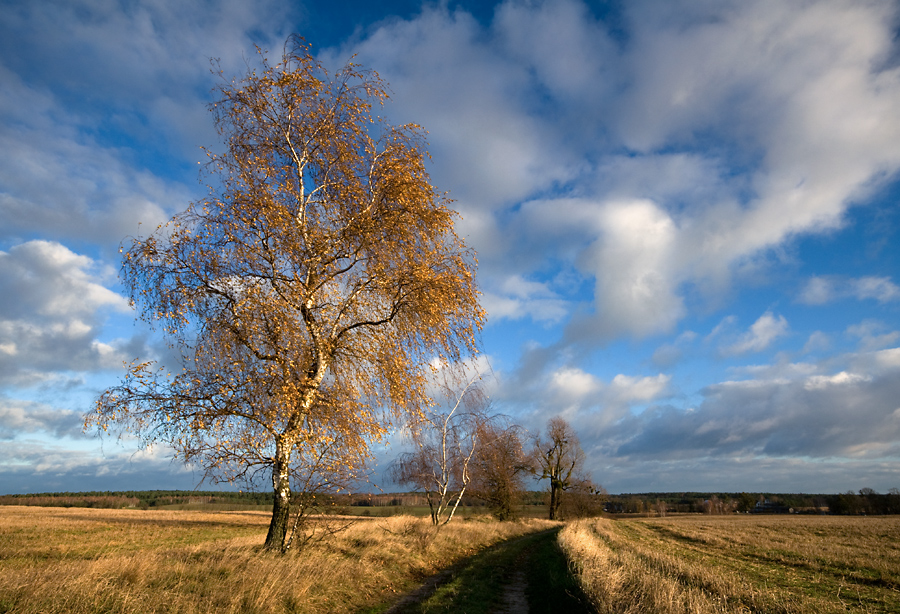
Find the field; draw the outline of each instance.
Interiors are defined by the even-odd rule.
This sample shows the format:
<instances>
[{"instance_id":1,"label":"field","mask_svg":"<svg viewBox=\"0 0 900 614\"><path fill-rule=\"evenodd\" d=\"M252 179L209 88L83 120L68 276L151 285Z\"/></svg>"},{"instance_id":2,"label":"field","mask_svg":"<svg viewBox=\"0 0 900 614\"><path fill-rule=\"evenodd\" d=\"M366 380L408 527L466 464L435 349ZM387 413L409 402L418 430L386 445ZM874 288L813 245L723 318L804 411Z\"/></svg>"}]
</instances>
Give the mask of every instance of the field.
<instances>
[{"instance_id":1,"label":"field","mask_svg":"<svg viewBox=\"0 0 900 614\"><path fill-rule=\"evenodd\" d=\"M560 533L560 543L578 573L581 586L600 613L662 613L760 612L792 614L900 612L900 517L764 516L694 516L612 521L600 518L571 523Z\"/></svg>"},{"instance_id":2,"label":"field","mask_svg":"<svg viewBox=\"0 0 900 614\"><path fill-rule=\"evenodd\" d=\"M519 523L501 523L484 519L459 519L436 533L425 520L405 516L360 520L341 533L284 556L261 551L270 515L264 512L221 512L124 510L1 506L0 511L0 612L33 613L72 612L194 612L375 612L435 572L498 541L555 526L547 521L531 520Z\"/></svg>"},{"instance_id":3,"label":"field","mask_svg":"<svg viewBox=\"0 0 900 614\"><path fill-rule=\"evenodd\" d=\"M358 519L346 530L283 556L261 551L269 517L268 512L59 508L1 506L0 511L0 613L75 612L251 612L379 612L434 573L480 552L436 594L409 612L459 611L460 600L484 600L509 574L497 573L495 567L520 568L528 549L527 582L541 598L548 590L536 567L550 566L553 554L542 541L558 523L534 519L504 524L482 517L462 517L436 532L425 519L410 516ZM690 516L617 520L599 518L569 523L559 534L559 542L586 595L601 613L659 613L756 612L798 614L841 612L900 612L900 517L764 516ZM536 536L488 552L487 545L530 533ZM561 557L555 573L565 575L565 561Z\"/></svg>"}]
</instances>

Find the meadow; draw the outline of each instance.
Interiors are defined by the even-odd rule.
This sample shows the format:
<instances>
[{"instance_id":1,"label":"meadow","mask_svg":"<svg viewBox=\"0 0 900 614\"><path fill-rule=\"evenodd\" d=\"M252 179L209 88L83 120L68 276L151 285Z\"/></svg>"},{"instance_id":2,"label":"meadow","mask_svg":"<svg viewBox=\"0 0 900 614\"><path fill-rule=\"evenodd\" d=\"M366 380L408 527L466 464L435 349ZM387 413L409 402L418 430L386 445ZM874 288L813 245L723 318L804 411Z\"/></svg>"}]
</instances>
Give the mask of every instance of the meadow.
<instances>
[{"instance_id":1,"label":"meadow","mask_svg":"<svg viewBox=\"0 0 900 614\"><path fill-rule=\"evenodd\" d=\"M541 520L501 523L482 517L458 519L436 532L427 520L406 516L360 519L341 532L282 555L261 551L271 513L266 512L57 508L4 506L0 508L0 612L32 613L225 612L267 613L274 612L378 612L430 575L497 542L559 525Z\"/></svg>"},{"instance_id":2,"label":"meadow","mask_svg":"<svg viewBox=\"0 0 900 614\"><path fill-rule=\"evenodd\" d=\"M581 586L599 613L620 614L651 612L663 614L702 614L716 612L757 612L795 614L858 612L863 613L900 612L900 516L860 517L777 515L769 516L731 515L727 516L689 516L624 520L590 519L573 522L562 530L559 539Z\"/></svg>"},{"instance_id":3,"label":"meadow","mask_svg":"<svg viewBox=\"0 0 900 614\"><path fill-rule=\"evenodd\" d=\"M247 612L251 613L380 612L434 573L463 560L479 561L446 587L454 599L479 580L492 577L487 569L502 557L517 558L516 548L486 551L489 545L527 534L543 535L560 524L538 519L501 523L484 516L463 516L437 531L426 519L407 516L332 519L328 522L351 523L345 530L282 556L261 550L269 518L267 511L157 509L151 510L0 506L0 613L107 612ZM722 516L689 515L660 518L588 519L569 522L559 534L559 543L582 590L598 612L603 614L749 612L796 614L843 612L900 612L900 516L869 517L743 514ZM439 590L434 611L444 611ZM549 549L536 560L551 560Z\"/></svg>"}]
</instances>

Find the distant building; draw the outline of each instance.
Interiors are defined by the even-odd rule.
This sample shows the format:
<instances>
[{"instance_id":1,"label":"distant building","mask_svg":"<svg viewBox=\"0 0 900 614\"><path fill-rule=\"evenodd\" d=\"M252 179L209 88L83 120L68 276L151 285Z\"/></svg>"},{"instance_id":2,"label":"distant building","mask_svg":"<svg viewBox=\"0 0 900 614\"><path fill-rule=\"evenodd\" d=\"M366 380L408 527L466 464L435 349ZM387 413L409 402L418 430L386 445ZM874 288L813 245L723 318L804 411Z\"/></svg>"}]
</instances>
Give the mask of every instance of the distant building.
<instances>
[{"instance_id":1,"label":"distant building","mask_svg":"<svg viewBox=\"0 0 900 614\"><path fill-rule=\"evenodd\" d=\"M750 510L750 513L763 514L782 514L793 513L792 509L777 502L770 501L769 499L762 499L764 500L757 501L753 509Z\"/></svg>"}]
</instances>

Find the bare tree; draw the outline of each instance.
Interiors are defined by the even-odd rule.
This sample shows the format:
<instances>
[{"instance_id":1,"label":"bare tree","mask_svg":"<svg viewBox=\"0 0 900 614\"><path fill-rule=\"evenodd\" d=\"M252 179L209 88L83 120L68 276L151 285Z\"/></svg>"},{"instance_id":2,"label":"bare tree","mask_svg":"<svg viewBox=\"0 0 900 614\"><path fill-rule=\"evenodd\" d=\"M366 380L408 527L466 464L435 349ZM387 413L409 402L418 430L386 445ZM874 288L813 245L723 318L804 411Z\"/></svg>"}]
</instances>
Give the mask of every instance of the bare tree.
<instances>
[{"instance_id":1,"label":"bare tree","mask_svg":"<svg viewBox=\"0 0 900 614\"><path fill-rule=\"evenodd\" d=\"M536 470L540 472L538 478L550 480L550 492L549 519L553 520L558 518L563 492L570 488L573 478L581 469L584 459L584 453L577 437L568 422L558 416L548 420L546 439L539 437L535 439L534 454L536 461Z\"/></svg>"},{"instance_id":2,"label":"bare tree","mask_svg":"<svg viewBox=\"0 0 900 614\"><path fill-rule=\"evenodd\" d=\"M660 499L657 499L655 505L656 510L659 517L665 517L667 512L667 506L666 502Z\"/></svg>"},{"instance_id":3,"label":"bare tree","mask_svg":"<svg viewBox=\"0 0 900 614\"><path fill-rule=\"evenodd\" d=\"M419 425L411 431L415 451L400 455L390 467L390 474L393 481L424 493L430 509L432 523L436 526L450 522L471 480L470 466L478 444L478 425L484 421L488 400L480 385L480 376L475 375L466 382L460 391L453 385L457 378L445 378L441 387L453 404L449 409L428 412Z\"/></svg>"},{"instance_id":4,"label":"bare tree","mask_svg":"<svg viewBox=\"0 0 900 614\"><path fill-rule=\"evenodd\" d=\"M606 490L601 486L594 484L590 478L581 476L572 480L569 488L559 507L560 516L567 520L599 516L602 512L607 496Z\"/></svg>"},{"instance_id":5,"label":"bare tree","mask_svg":"<svg viewBox=\"0 0 900 614\"><path fill-rule=\"evenodd\" d=\"M527 435L520 426L512 423L504 416L495 416L490 419L482 421L478 424L477 433L479 444L471 469L472 479L471 493L488 504L496 517L501 520L508 520L516 517L516 508L524 488L523 481L526 475L533 472L532 460L525 452L523 443Z\"/></svg>"},{"instance_id":6,"label":"bare tree","mask_svg":"<svg viewBox=\"0 0 900 614\"><path fill-rule=\"evenodd\" d=\"M291 37L279 64L272 65L260 51L260 65L236 81L224 79L211 110L226 146L223 154L209 153L208 169L215 180L208 198L192 204L149 237L133 239L123 247L122 279L145 320L157 324L184 361L170 371L143 361L132 364L122 383L102 394L84 426L115 427L138 434L144 443L167 442L185 462L197 464L213 479L230 480L262 471L270 477L275 499L265 548L283 550L288 543L293 488L304 485L311 467L321 477L359 469L369 455L369 444L385 436L392 420L417 421L430 406L429 380L436 357L451 365L474 355L484 317L474 280L474 255L454 232L455 213L448 208L449 201L435 190L426 171L424 131L416 125L392 126L372 113L388 96L380 77L351 63L331 76L312 58L303 39Z\"/></svg>"}]
</instances>

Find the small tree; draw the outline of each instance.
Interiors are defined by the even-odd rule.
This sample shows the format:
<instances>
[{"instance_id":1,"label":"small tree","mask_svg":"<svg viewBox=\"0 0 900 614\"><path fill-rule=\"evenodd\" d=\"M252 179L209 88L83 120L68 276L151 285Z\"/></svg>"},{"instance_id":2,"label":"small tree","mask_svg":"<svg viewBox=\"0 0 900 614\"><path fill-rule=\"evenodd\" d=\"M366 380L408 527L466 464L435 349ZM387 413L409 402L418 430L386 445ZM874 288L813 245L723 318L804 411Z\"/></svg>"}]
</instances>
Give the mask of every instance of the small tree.
<instances>
[{"instance_id":1,"label":"small tree","mask_svg":"<svg viewBox=\"0 0 900 614\"><path fill-rule=\"evenodd\" d=\"M413 444L417 447L414 451L400 455L390 467L390 474L393 481L424 493L430 509L432 523L436 526L450 522L471 480L470 466L478 445L478 425L486 419L487 398L479 385L480 377L475 376L466 383L461 392L453 392L452 378L443 382L444 396L452 400L453 404L448 410L430 411L412 433Z\"/></svg>"},{"instance_id":2,"label":"small tree","mask_svg":"<svg viewBox=\"0 0 900 614\"><path fill-rule=\"evenodd\" d=\"M473 495L487 503L496 517L501 520L510 520L517 516L515 507L519 502L523 489L523 480L526 474L534 471L530 457L524 451L525 434L522 428L502 416L496 416L490 419L479 422L477 430L479 445L471 467L472 481L471 491Z\"/></svg>"},{"instance_id":3,"label":"small tree","mask_svg":"<svg viewBox=\"0 0 900 614\"><path fill-rule=\"evenodd\" d=\"M561 516L567 520L599 516L603 512L603 507L608 495L605 489L601 486L595 485L590 478L582 476L574 479L560 505L559 511Z\"/></svg>"},{"instance_id":4,"label":"small tree","mask_svg":"<svg viewBox=\"0 0 900 614\"><path fill-rule=\"evenodd\" d=\"M226 147L223 154L209 154L209 169L216 180L209 197L190 206L149 237L134 239L125 247L121 278L147 321L159 324L170 345L181 353L183 363L172 373L146 363L132 364L122 384L103 393L86 422L104 430L113 425L138 434L144 443L167 442L185 462L199 464L213 480L230 480L268 475L274 492L273 511L265 548L285 550L289 542L292 489L305 486L311 471L319 476L312 484L355 473L368 458L369 444L383 437L393 419L418 421L431 403L428 385L434 359L452 364L474 354L484 317L473 278L474 256L453 230L455 215L431 185L425 165L424 131L416 125L392 126L372 113L387 97L385 83L351 63L331 76L312 58L302 38L290 38L280 63L273 66L260 51L260 66L236 81L224 81L211 108Z\"/></svg>"},{"instance_id":5,"label":"small tree","mask_svg":"<svg viewBox=\"0 0 900 614\"><path fill-rule=\"evenodd\" d=\"M536 470L540 471L539 479L548 479L550 484L549 520L557 520L563 492L570 488L573 478L581 469L584 459L584 454L577 437L568 422L558 416L548 420L546 440L539 437L535 440L534 456L536 460Z\"/></svg>"}]
</instances>

